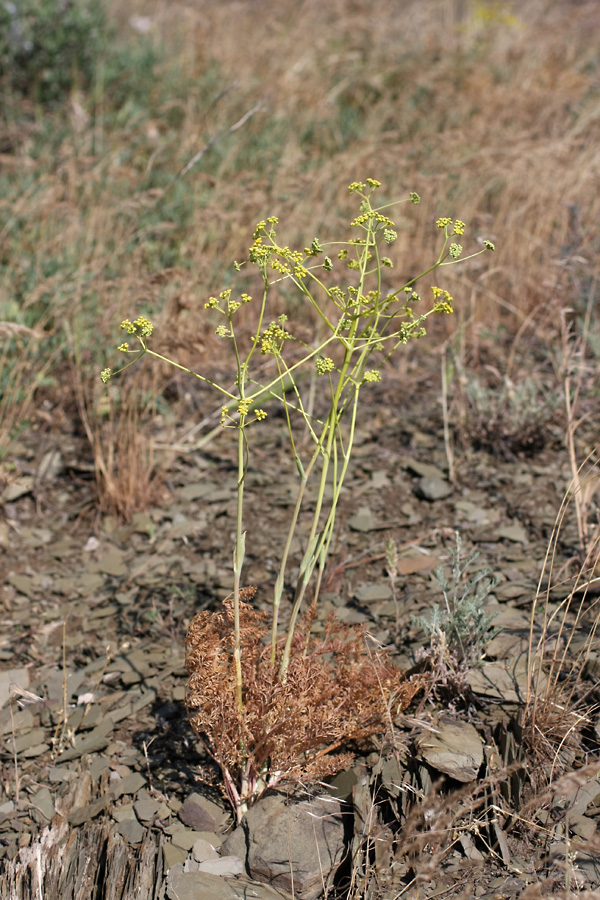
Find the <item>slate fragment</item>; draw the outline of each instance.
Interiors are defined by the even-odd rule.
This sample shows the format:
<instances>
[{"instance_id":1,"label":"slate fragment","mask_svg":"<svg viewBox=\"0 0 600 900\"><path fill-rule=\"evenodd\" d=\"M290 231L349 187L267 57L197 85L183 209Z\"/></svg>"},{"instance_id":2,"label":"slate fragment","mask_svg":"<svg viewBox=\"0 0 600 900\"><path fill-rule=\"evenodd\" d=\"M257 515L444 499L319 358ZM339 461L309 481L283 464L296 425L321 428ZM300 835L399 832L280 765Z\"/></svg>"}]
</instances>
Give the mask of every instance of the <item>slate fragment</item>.
<instances>
[{"instance_id":1,"label":"slate fragment","mask_svg":"<svg viewBox=\"0 0 600 900\"><path fill-rule=\"evenodd\" d=\"M226 825L229 817L219 805L197 793L192 793L185 800L179 812L179 818L183 823L196 831L217 831Z\"/></svg>"},{"instance_id":2,"label":"slate fragment","mask_svg":"<svg viewBox=\"0 0 600 900\"><path fill-rule=\"evenodd\" d=\"M23 475L14 479L5 487L0 496L0 503L4 504L13 502L17 499L32 491L34 486L34 480L33 476Z\"/></svg>"},{"instance_id":3,"label":"slate fragment","mask_svg":"<svg viewBox=\"0 0 600 900\"><path fill-rule=\"evenodd\" d=\"M467 783L475 779L483 761L483 746L482 739L472 724L455 720L447 720L441 719L433 724L436 731L424 733L417 741L418 750L421 756L430 766L460 782Z\"/></svg>"},{"instance_id":4,"label":"slate fragment","mask_svg":"<svg viewBox=\"0 0 600 900\"><path fill-rule=\"evenodd\" d=\"M168 874L166 895L170 900L237 900L238 896L233 887L228 884L223 878L209 873L176 871ZM163 853L167 848L168 844L164 846Z\"/></svg>"},{"instance_id":5,"label":"slate fragment","mask_svg":"<svg viewBox=\"0 0 600 900\"><path fill-rule=\"evenodd\" d=\"M116 781L111 785L110 796L115 800L124 795L135 795L146 783L146 778L140 773L134 772L121 779Z\"/></svg>"},{"instance_id":6,"label":"slate fragment","mask_svg":"<svg viewBox=\"0 0 600 900\"><path fill-rule=\"evenodd\" d=\"M69 747L59 756L58 761L63 762L76 759L82 755L94 753L104 750L109 743L110 739L110 735L114 726L111 718L106 718L100 725L84 736L76 736L76 747Z\"/></svg>"},{"instance_id":7,"label":"slate fragment","mask_svg":"<svg viewBox=\"0 0 600 900\"><path fill-rule=\"evenodd\" d=\"M353 516L349 519L348 524L353 531L365 532L370 532L376 528L376 523L374 515L369 506L361 506Z\"/></svg>"},{"instance_id":8,"label":"slate fragment","mask_svg":"<svg viewBox=\"0 0 600 900\"><path fill-rule=\"evenodd\" d=\"M143 822L151 822L157 814L160 807L160 802L151 797L146 791L140 791L134 804L135 813L139 820Z\"/></svg>"},{"instance_id":9,"label":"slate fragment","mask_svg":"<svg viewBox=\"0 0 600 900\"><path fill-rule=\"evenodd\" d=\"M476 693L513 703L523 702L527 694L527 654L523 653L516 656L512 656L497 662L491 661L485 661L479 666L470 670L468 674L468 683L472 690ZM547 683L547 678L543 672L536 672L537 680L537 691L542 693Z\"/></svg>"},{"instance_id":10,"label":"slate fragment","mask_svg":"<svg viewBox=\"0 0 600 900\"><path fill-rule=\"evenodd\" d=\"M178 864L183 864L187 858L187 851L175 846L170 843L164 843L162 846L162 850L163 870L165 874L172 868Z\"/></svg>"},{"instance_id":11,"label":"slate fragment","mask_svg":"<svg viewBox=\"0 0 600 900\"><path fill-rule=\"evenodd\" d=\"M173 845L185 850L188 852L200 841L212 848L211 844L199 837L206 832L200 832L183 828L173 833L171 840ZM217 858L218 854L213 850L212 855L210 854L204 858Z\"/></svg>"},{"instance_id":12,"label":"slate fragment","mask_svg":"<svg viewBox=\"0 0 600 900\"><path fill-rule=\"evenodd\" d=\"M29 799L34 809L42 815L42 821L49 822L52 818L55 812L54 799L52 794L46 787L42 787Z\"/></svg>"},{"instance_id":13,"label":"slate fragment","mask_svg":"<svg viewBox=\"0 0 600 900\"><path fill-rule=\"evenodd\" d=\"M418 496L426 500L431 502L447 498L453 492L454 488L445 478L437 476L427 476L419 479L415 486L415 491Z\"/></svg>"},{"instance_id":14,"label":"slate fragment","mask_svg":"<svg viewBox=\"0 0 600 900\"><path fill-rule=\"evenodd\" d=\"M198 863L201 863L210 860L218 859L219 855L212 843L204 838L197 838L193 844L192 851L194 860Z\"/></svg>"},{"instance_id":15,"label":"slate fragment","mask_svg":"<svg viewBox=\"0 0 600 900\"><path fill-rule=\"evenodd\" d=\"M205 872L226 877L241 875L244 870L243 860L236 856L229 855L220 857L216 859L206 860L198 864L198 871Z\"/></svg>"},{"instance_id":16,"label":"slate fragment","mask_svg":"<svg viewBox=\"0 0 600 900\"><path fill-rule=\"evenodd\" d=\"M126 839L129 844L140 844L144 837L145 829L135 818L127 818L116 824L116 831L122 835Z\"/></svg>"},{"instance_id":17,"label":"slate fragment","mask_svg":"<svg viewBox=\"0 0 600 900\"><path fill-rule=\"evenodd\" d=\"M109 796L103 796L92 802L83 806L71 810L67 816L67 821L73 826L79 826L94 818L102 812L109 806L111 799Z\"/></svg>"}]
</instances>

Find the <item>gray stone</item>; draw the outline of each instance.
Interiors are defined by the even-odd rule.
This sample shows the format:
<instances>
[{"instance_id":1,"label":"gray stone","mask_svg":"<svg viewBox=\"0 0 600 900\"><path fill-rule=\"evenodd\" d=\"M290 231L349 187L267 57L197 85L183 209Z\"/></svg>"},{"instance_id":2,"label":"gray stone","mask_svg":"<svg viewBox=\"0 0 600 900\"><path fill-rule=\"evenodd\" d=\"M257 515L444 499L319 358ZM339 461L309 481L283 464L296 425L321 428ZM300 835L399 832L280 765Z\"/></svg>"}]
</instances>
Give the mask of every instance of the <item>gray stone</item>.
<instances>
[{"instance_id":1,"label":"gray stone","mask_svg":"<svg viewBox=\"0 0 600 900\"><path fill-rule=\"evenodd\" d=\"M145 833L145 828L134 818L126 818L117 824L116 831L122 835L130 844L138 844L143 840Z\"/></svg>"},{"instance_id":2,"label":"gray stone","mask_svg":"<svg viewBox=\"0 0 600 900\"><path fill-rule=\"evenodd\" d=\"M497 538L518 543L527 543L528 539L527 534L524 528L520 523L516 522L508 526L505 526L497 529L496 534Z\"/></svg>"},{"instance_id":3,"label":"gray stone","mask_svg":"<svg viewBox=\"0 0 600 900\"><path fill-rule=\"evenodd\" d=\"M68 813L67 820L71 825L76 826L83 824L98 815L107 808L110 802L110 797L106 795L90 803L80 807L75 808Z\"/></svg>"},{"instance_id":4,"label":"gray stone","mask_svg":"<svg viewBox=\"0 0 600 900\"><path fill-rule=\"evenodd\" d=\"M363 772L359 766L344 770L336 775L329 783L326 790L334 797L343 801L347 801L352 798L353 789L360 783Z\"/></svg>"},{"instance_id":5,"label":"gray stone","mask_svg":"<svg viewBox=\"0 0 600 900\"><path fill-rule=\"evenodd\" d=\"M243 874L244 869L243 860L236 856L224 856L219 858L206 860L198 864L198 871L210 873L224 877L230 877Z\"/></svg>"},{"instance_id":6,"label":"gray stone","mask_svg":"<svg viewBox=\"0 0 600 900\"><path fill-rule=\"evenodd\" d=\"M355 590L354 597L360 602L386 601L392 598L392 592L390 586L384 582L377 584L362 584Z\"/></svg>"},{"instance_id":7,"label":"gray stone","mask_svg":"<svg viewBox=\"0 0 600 900\"><path fill-rule=\"evenodd\" d=\"M4 706L10 699L11 695L11 691L10 687L13 682L21 688L27 690L30 683L30 670L25 667L16 667L0 672L0 707Z\"/></svg>"},{"instance_id":8,"label":"gray stone","mask_svg":"<svg viewBox=\"0 0 600 900\"><path fill-rule=\"evenodd\" d=\"M162 846L163 870L165 874L173 867L179 864L183 864L187 858L187 851L168 843L164 843Z\"/></svg>"},{"instance_id":9,"label":"gray stone","mask_svg":"<svg viewBox=\"0 0 600 900\"><path fill-rule=\"evenodd\" d=\"M0 822L5 818L9 818L14 814L15 810L15 806L13 800L8 800L1 804L0 805Z\"/></svg>"},{"instance_id":10,"label":"gray stone","mask_svg":"<svg viewBox=\"0 0 600 900\"><path fill-rule=\"evenodd\" d=\"M439 719L435 724L435 732L427 732L418 739L417 744L419 752L424 760L435 769L463 783L467 783L475 779L483 760L483 741L472 724L454 720Z\"/></svg>"},{"instance_id":11,"label":"gray stone","mask_svg":"<svg viewBox=\"0 0 600 900\"><path fill-rule=\"evenodd\" d=\"M160 802L148 796L138 796L138 797L134 804L135 812L138 819L143 822L149 822L153 820L158 813L160 806Z\"/></svg>"},{"instance_id":12,"label":"gray stone","mask_svg":"<svg viewBox=\"0 0 600 900\"><path fill-rule=\"evenodd\" d=\"M223 843L223 853L242 858L251 877L287 891L293 890L297 900L316 900L321 894L324 886L330 885L344 854L344 826L341 802L328 796L287 805L282 795L267 796L250 809L241 825Z\"/></svg>"},{"instance_id":13,"label":"gray stone","mask_svg":"<svg viewBox=\"0 0 600 900\"><path fill-rule=\"evenodd\" d=\"M137 772L133 772L111 785L110 792L112 799L117 799L124 795L135 795L145 785L146 780L142 774Z\"/></svg>"},{"instance_id":14,"label":"gray stone","mask_svg":"<svg viewBox=\"0 0 600 900\"><path fill-rule=\"evenodd\" d=\"M42 787L31 797L31 804L44 818L48 822L52 819L55 809L53 796L48 788Z\"/></svg>"},{"instance_id":15,"label":"gray stone","mask_svg":"<svg viewBox=\"0 0 600 900\"><path fill-rule=\"evenodd\" d=\"M376 522L372 511L368 506L363 506L349 519L348 524L352 530L362 532L370 532L376 528Z\"/></svg>"},{"instance_id":16,"label":"gray stone","mask_svg":"<svg viewBox=\"0 0 600 900\"><path fill-rule=\"evenodd\" d=\"M553 798L553 806L569 810L569 821L576 815L583 815L591 804L598 805L597 800L600 796L600 777L582 781L575 775L571 778L563 778L558 783L559 787Z\"/></svg>"},{"instance_id":17,"label":"gray stone","mask_svg":"<svg viewBox=\"0 0 600 900\"><path fill-rule=\"evenodd\" d=\"M238 896L233 887L228 884L224 879L219 876L202 872L185 872L177 870L167 876L167 883L166 894L169 900L237 900Z\"/></svg>"},{"instance_id":18,"label":"gray stone","mask_svg":"<svg viewBox=\"0 0 600 900\"><path fill-rule=\"evenodd\" d=\"M14 742L14 748L18 755L29 749L43 742L46 734L44 728L35 728L25 734L18 736ZM7 743L11 751L13 750L13 741L12 737Z\"/></svg>"},{"instance_id":19,"label":"gray stone","mask_svg":"<svg viewBox=\"0 0 600 900\"><path fill-rule=\"evenodd\" d=\"M277 889L264 884L259 884L245 879L237 878L232 884L236 893L236 900L249 900L250 897L253 900L297 900L291 894L281 889Z\"/></svg>"},{"instance_id":20,"label":"gray stone","mask_svg":"<svg viewBox=\"0 0 600 900\"><path fill-rule=\"evenodd\" d=\"M572 832L587 841L589 841L593 838L597 831L596 822L592 819L586 816L577 814L570 814L568 820L569 826Z\"/></svg>"},{"instance_id":21,"label":"gray stone","mask_svg":"<svg viewBox=\"0 0 600 900\"><path fill-rule=\"evenodd\" d=\"M196 831L218 831L221 827L225 827L229 817L222 807L200 794L192 793L186 799L179 811L179 818L186 825Z\"/></svg>"},{"instance_id":22,"label":"gray stone","mask_svg":"<svg viewBox=\"0 0 600 900\"><path fill-rule=\"evenodd\" d=\"M98 752L106 748L110 740L110 733L113 728L113 723L111 719L107 717L97 728L87 734L83 737L76 737L76 747L70 747L61 754L58 761L62 763L66 761L78 758L84 754L89 754Z\"/></svg>"},{"instance_id":23,"label":"gray stone","mask_svg":"<svg viewBox=\"0 0 600 900\"><path fill-rule=\"evenodd\" d=\"M443 478L438 476L427 476L419 479L415 488L417 494L428 501L434 501L446 498L452 493L453 488L451 484Z\"/></svg>"},{"instance_id":24,"label":"gray stone","mask_svg":"<svg viewBox=\"0 0 600 900\"><path fill-rule=\"evenodd\" d=\"M120 823L126 820L136 820L136 817L133 804L131 803L114 808L111 813L114 820Z\"/></svg>"},{"instance_id":25,"label":"gray stone","mask_svg":"<svg viewBox=\"0 0 600 900\"><path fill-rule=\"evenodd\" d=\"M199 863L220 858L215 848L211 842L203 838L198 838L193 845L192 851L194 860Z\"/></svg>"},{"instance_id":26,"label":"gray stone","mask_svg":"<svg viewBox=\"0 0 600 900\"><path fill-rule=\"evenodd\" d=\"M184 828L180 830L176 831L172 834L172 842L174 846L177 846L189 852L193 847L197 841L201 840L204 833Z\"/></svg>"},{"instance_id":27,"label":"gray stone","mask_svg":"<svg viewBox=\"0 0 600 900\"><path fill-rule=\"evenodd\" d=\"M413 473L423 478L431 478L444 479L444 473L437 467L429 463L424 463L418 460L410 458L405 458L402 463L403 466Z\"/></svg>"}]
</instances>

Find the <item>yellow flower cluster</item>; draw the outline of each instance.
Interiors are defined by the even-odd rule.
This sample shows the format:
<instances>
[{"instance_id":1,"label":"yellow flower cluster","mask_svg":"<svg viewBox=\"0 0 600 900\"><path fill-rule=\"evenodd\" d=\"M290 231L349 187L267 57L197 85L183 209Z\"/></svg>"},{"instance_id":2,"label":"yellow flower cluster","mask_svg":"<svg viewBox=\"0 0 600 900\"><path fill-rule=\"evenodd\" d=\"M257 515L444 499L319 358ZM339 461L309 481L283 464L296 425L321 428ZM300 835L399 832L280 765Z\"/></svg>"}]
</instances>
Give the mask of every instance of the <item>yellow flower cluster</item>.
<instances>
[{"instance_id":1,"label":"yellow flower cluster","mask_svg":"<svg viewBox=\"0 0 600 900\"><path fill-rule=\"evenodd\" d=\"M328 357L317 357L315 361L315 365L317 370L318 376L334 370L335 366L333 361L334 360Z\"/></svg>"},{"instance_id":2,"label":"yellow flower cluster","mask_svg":"<svg viewBox=\"0 0 600 900\"><path fill-rule=\"evenodd\" d=\"M349 186L349 192L362 192L366 190L367 186L373 190L381 186L381 182L371 178L367 178L365 182L352 182Z\"/></svg>"},{"instance_id":3,"label":"yellow flower cluster","mask_svg":"<svg viewBox=\"0 0 600 900\"><path fill-rule=\"evenodd\" d=\"M152 335L154 326L150 320L143 316L140 316L132 322L127 319L123 320L120 327L125 330L127 334L136 335L143 337L148 337Z\"/></svg>"},{"instance_id":4,"label":"yellow flower cluster","mask_svg":"<svg viewBox=\"0 0 600 900\"><path fill-rule=\"evenodd\" d=\"M452 219L448 217L441 217L436 220L436 226L441 229L446 228L452 225L453 230L451 233L457 235L463 235L466 227L466 225L462 220L456 219L453 225L452 224Z\"/></svg>"},{"instance_id":5,"label":"yellow flower cluster","mask_svg":"<svg viewBox=\"0 0 600 900\"><path fill-rule=\"evenodd\" d=\"M452 305L453 303L453 299L449 292L433 285L431 289L434 296L434 303L433 312L451 314L454 312Z\"/></svg>"},{"instance_id":6,"label":"yellow flower cluster","mask_svg":"<svg viewBox=\"0 0 600 900\"><path fill-rule=\"evenodd\" d=\"M265 355L270 353L276 355L280 355L284 341L290 338L290 334L276 322L272 322L265 330L261 337L261 354Z\"/></svg>"}]
</instances>

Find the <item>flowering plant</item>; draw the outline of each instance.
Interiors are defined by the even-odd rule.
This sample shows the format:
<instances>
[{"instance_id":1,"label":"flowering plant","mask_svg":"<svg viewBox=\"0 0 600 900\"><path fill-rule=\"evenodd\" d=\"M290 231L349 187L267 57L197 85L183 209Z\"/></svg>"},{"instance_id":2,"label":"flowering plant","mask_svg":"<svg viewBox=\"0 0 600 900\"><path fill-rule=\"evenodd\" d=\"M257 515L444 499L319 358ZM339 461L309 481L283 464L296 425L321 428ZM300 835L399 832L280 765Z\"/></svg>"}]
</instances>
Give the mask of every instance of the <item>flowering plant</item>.
<instances>
[{"instance_id":1,"label":"flowering plant","mask_svg":"<svg viewBox=\"0 0 600 900\"><path fill-rule=\"evenodd\" d=\"M269 399L282 405L290 447L298 475L296 499L281 555L273 593L269 654L261 656L265 676L271 685L285 685L289 675L291 656L299 647L296 633L309 584L313 586L310 617L314 612L333 534L339 500L353 449L360 395L381 379L382 368L401 346L426 334L424 325L429 315L453 313L453 300L447 290L432 286L433 301L427 309L416 288L417 281L433 270L462 261L462 246L453 239L464 234L465 222L440 217L436 223L444 238L437 259L427 271L391 290L384 289L384 270L394 268L387 249L398 237L388 212L396 203L375 206L371 200L380 183L371 178L350 184L349 190L359 198L359 214L349 223L356 235L343 243L322 244L317 237L304 250L293 250L278 241L276 216L257 223L246 263L234 265L239 272L244 265L257 267L262 285L261 297L255 300L247 293L236 294L228 287L204 305L220 319L215 334L229 345L235 372L233 390L175 363L150 348L153 325L143 316L121 323L124 331L139 342L134 350L125 342L118 349L139 359L145 353L165 361L213 386L225 398L220 424L237 435L237 509L230 622L232 643L225 655L231 662L231 682L239 723L232 729L244 760L249 761L264 736L250 739L240 724L248 712L243 660L244 636L248 638L249 665L254 665L257 646L250 623L244 630L244 589L242 582L246 540L244 525L244 491L250 448L248 429L266 418ZM300 338L281 309L277 287L292 285L317 316L319 337L312 345ZM306 505L306 486L313 477L318 484L303 558L289 586L292 542ZM227 793L238 810L258 796L269 779L254 777L252 789L239 785ZM313 411L300 374L308 368L321 384L324 410ZM188 706L198 710L198 665L207 679L218 677L203 658L192 672L195 699ZM248 305L257 307L250 335L237 327L239 310ZM279 635L280 604L289 591L291 611L284 636ZM224 756L209 734L208 742L224 773L226 786L233 778ZM196 626L192 623L187 658L197 657ZM196 715L190 716L197 730L206 736L209 727ZM308 451L299 439L300 430L309 436ZM467 258L495 248L486 240L483 248ZM419 203L419 196L412 192L404 202ZM101 376L105 382L114 374L106 368Z\"/></svg>"}]
</instances>

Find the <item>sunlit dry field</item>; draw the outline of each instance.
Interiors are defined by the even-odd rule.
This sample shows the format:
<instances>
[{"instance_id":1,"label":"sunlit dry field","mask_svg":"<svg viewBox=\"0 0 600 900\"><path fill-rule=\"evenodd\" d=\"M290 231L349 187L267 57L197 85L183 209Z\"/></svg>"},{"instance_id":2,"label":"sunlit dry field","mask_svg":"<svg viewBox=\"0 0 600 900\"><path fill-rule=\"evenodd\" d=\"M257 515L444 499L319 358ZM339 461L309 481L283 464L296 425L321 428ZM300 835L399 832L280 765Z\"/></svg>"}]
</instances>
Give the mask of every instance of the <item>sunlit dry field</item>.
<instances>
[{"instance_id":1,"label":"sunlit dry field","mask_svg":"<svg viewBox=\"0 0 600 900\"><path fill-rule=\"evenodd\" d=\"M346 185L367 175L380 180L389 199L417 190L422 204L401 213L394 260L401 279L428 267L438 239L433 224L439 215L458 216L467 223L466 247L485 237L495 240L496 252L448 274L448 286L457 300L455 322L474 341L503 327L526 343L546 333L564 307L582 311L597 273L599 203L599 10L595 2L478 3L465 0L417 0L385 5L346 0L293 2L138 3L127 1L110 10L117 32L96 61L91 85L81 90L75 82L64 101L43 107L35 99L5 92L0 140L2 265L0 272L0 320L3 324L3 446L17 421L23 422L34 390L71 414L78 389L90 404L99 371L115 343L115 326L125 315L147 313L159 320L163 345L198 365L211 333L202 304L211 293L229 283L231 260L244 258L256 220L278 214L282 233L291 246L339 235L352 212Z\"/></svg>"},{"instance_id":2,"label":"sunlit dry field","mask_svg":"<svg viewBox=\"0 0 600 900\"><path fill-rule=\"evenodd\" d=\"M425 276L419 290L428 305L433 283L452 294L454 314L427 320L427 336L401 349L368 396L323 584L324 600L313 623L318 634L329 608L350 624L364 624L428 690L387 743L358 756L369 776L351 844L356 857L334 895L354 900L432 897L441 862L448 863L438 894L470 897L475 880L462 872L463 861L486 865L481 895L532 898L568 886L574 870L560 817L571 813L548 785L558 776L575 797L584 775L591 800L580 816L595 840L583 886L597 888L597 721L599 522L598 427L600 202L600 7L596 0L400 0L386 3L369 0L109 0L106 20L79 56L51 57L50 38L67 47L66 23L51 19L38 52L13 63L25 31L0 1L0 560L2 566L0 668L18 667L49 700L16 723L2 718L16 695L4 698L0 724L14 742L1 759L0 857L10 889L28 879L29 811L54 762L76 780L87 771L68 726L67 675L103 673L85 702L94 722L102 703L132 702L112 754L161 783L170 823L206 763L183 716L185 627L197 608L213 611L231 588L231 542L242 527L234 503L236 463L219 395L184 372L148 359L104 385L99 372L123 366L121 321L147 317L154 323L151 349L234 389L230 342L219 339L207 300L226 288L254 293L261 287L256 269L232 266L246 259L258 221L278 216L277 239L293 249L349 239L358 203L348 184L377 178L381 204L417 193L421 203L398 206L382 289L395 291L431 268L440 246L439 218L465 222L463 262ZM297 474L281 422L270 410L248 471L246 584L258 584L258 609L272 584ZM456 580L488 603L458 679L452 680L452 655L427 618L440 593L431 572L451 558L455 533L481 568ZM419 751L418 729L446 710L486 748L464 789L432 782ZM141 838L112 844L115 822L94 812L72 825L73 840L119 850L123 869L167 891L162 831L140 819ZM317 313L283 280L273 292L303 348L322 341ZM98 776L81 807L108 806L108 735L89 751ZM523 665L507 700L494 680L515 653ZM251 338L253 306L241 307L235 336ZM286 549L299 567L307 531L299 527ZM397 764L406 797L382 778L384 762ZM311 411L321 401L315 373L305 383ZM50 669L65 680L61 694L43 680ZM129 657L146 672L138 679L127 669ZM52 782L51 805L68 794ZM276 364L260 356L260 378ZM40 0L38 11L54 8L56 0ZM510 891L496 895L495 874Z\"/></svg>"}]
</instances>

